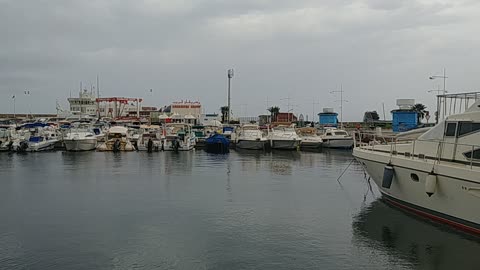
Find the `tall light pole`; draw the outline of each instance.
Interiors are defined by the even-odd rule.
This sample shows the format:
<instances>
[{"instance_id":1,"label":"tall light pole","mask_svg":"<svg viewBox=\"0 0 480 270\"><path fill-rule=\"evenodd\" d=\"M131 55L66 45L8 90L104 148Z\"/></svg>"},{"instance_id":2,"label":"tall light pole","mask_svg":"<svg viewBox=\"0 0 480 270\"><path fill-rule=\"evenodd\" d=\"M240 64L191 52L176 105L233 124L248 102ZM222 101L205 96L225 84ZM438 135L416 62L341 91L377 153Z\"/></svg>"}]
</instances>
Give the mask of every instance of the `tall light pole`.
<instances>
[{"instance_id":1,"label":"tall light pole","mask_svg":"<svg viewBox=\"0 0 480 270\"><path fill-rule=\"evenodd\" d=\"M320 104L319 102L312 101L312 122L315 122L315 105ZM314 98L313 100L315 100Z\"/></svg>"},{"instance_id":2,"label":"tall light pole","mask_svg":"<svg viewBox=\"0 0 480 270\"><path fill-rule=\"evenodd\" d=\"M446 68L444 68L443 71L443 75L434 75L429 77L430 80L433 80L438 78L442 78L443 80L443 96L447 95L445 94L447 93L446 88L446 79L448 78L446 75ZM438 118L440 117L439 112L439 111L441 104L440 104L438 96L437 97L437 112L436 123L438 123ZM444 98L444 102L442 112L442 120L445 116L446 106L446 101L445 97ZM430 90L432 91L427 91L429 92L438 91L436 90Z\"/></svg>"},{"instance_id":3,"label":"tall light pole","mask_svg":"<svg viewBox=\"0 0 480 270\"><path fill-rule=\"evenodd\" d=\"M227 73L228 81L228 112L227 116L228 122L227 122L229 125L231 118L230 120L231 104L231 79L233 78L234 74L234 70L232 69L228 69Z\"/></svg>"},{"instance_id":4,"label":"tall light pole","mask_svg":"<svg viewBox=\"0 0 480 270\"><path fill-rule=\"evenodd\" d=\"M343 99L343 92L344 94L343 88L343 84L340 85L340 90L336 90L329 92L333 94L336 93L340 93L340 101L340 128L343 129L343 102L346 101L348 101Z\"/></svg>"}]
</instances>

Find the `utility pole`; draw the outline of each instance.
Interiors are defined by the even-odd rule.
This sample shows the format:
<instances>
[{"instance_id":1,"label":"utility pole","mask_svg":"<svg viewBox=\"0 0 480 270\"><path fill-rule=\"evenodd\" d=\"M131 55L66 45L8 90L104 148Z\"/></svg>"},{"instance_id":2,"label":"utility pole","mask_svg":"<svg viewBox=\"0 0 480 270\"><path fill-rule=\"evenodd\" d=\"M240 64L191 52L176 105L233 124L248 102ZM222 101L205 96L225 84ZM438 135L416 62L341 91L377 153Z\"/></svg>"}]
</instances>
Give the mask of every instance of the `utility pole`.
<instances>
[{"instance_id":1,"label":"utility pole","mask_svg":"<svg viewBox=\"0 0 480 270\"><path fill-rule=\"evenodd\" d=\"M231 118L230 119L231 109L231 79L232 79L234 75L234 71L233 69L229 69L227 72L228 82L228 112L227 116L228 122L226 123L230 124Z\"/></svg>"},{"instance_id":2,"label":"utility pole","mask_svg":"<svg viewBox=\"0 0 480 270\"><path fill-rule=\"evenodd\" d=\"M343 88L343 84L340 85L340 90L331 91L330 93L340 93L340 124L340 128L343 129L343 102L348 100L344 100L343 97L343 92L344 94Z\"/></svg>"},{"instance_id":3,"label":"utility pole","mask_svg":"<svg viewBox=\"0 0 480 270\"><path fill-rule=\"evenodd\" d=\"M98 73L96 78L97 90L97 99L101 98L100 97L100 91L99 82L99 78ZM98 100L96 101L97 105L97 108L98 120L100 120L100 104Z\"/></svg>"}]
</instances>

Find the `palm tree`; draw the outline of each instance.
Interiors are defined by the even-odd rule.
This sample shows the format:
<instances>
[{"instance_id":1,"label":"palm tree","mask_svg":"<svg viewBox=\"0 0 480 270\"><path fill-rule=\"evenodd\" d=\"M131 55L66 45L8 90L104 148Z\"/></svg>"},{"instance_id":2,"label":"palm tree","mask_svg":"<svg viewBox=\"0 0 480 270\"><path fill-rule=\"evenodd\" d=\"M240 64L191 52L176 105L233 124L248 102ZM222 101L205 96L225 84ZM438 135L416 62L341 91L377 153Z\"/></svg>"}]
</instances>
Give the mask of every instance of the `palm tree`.
<instances>
[{"instance_id":1,"label":"palm tree","mask_svg":"<svg viewBox=\"0 0 480 270\"><path fill-rule=\"evenodd\" d=\"M276 122L277 120L278 115L280 111L280 108L277 106L273 106L267 109L271 114L271 120L272 122Z\"/></svg>"},{"instance_id":2,"label":"palm tree","mask_svg":"<svg viewBox=\"0 0 480 270\"><path fill-rule=\"evenodd\" d=\"M424 105L420 103L418 103L414 105L413 108L414 111L417 112L417 120L419 124L420 122L420 120L425 118L425 117L428 112L426 110L427 107Z\"/></svg>"},{"instance_id":3,"label":"palm tree","mask_svg":"<svg viewBox=\"0 0 480 270\"><path fill-rule=\"evenodd\" d=\"M222 123L226 123L224 122L226 121L228 117L229 107L227 106L222 106L220 109L222 117Z\"/></svg>"}]
</instances>

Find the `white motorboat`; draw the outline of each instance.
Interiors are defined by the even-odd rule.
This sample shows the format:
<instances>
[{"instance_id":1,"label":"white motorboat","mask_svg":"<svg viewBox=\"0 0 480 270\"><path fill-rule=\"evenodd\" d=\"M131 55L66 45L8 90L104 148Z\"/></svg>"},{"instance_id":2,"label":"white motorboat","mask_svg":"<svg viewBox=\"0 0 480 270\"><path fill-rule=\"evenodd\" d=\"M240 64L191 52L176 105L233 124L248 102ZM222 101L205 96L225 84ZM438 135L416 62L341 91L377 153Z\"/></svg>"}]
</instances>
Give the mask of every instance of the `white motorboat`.
<instances>
[{"instance_id":1,"label":"white motorboat","mask_svg":"<svg viewBox=\"0 0 480 270\"><path fill-rule=\"evenodd\" d=\"M161 137L161 127L157 125L142 125L140 126L141 132L140 131L141 136L137 142L137 147L139 151L146 151L150 152L155 151L160 151L162 142Z\"/></svg>"},{"instance_id":2,"label":"white motorboat","mask_svg":"<svg viewBox=\"0 0 480 270\"><path fill-rule=\"evenodd\" d=\"M323 141L321 137L317 135L317 130L316 128L308 127L304 127L306 128L301 128L297 130L297 132L302 140L299 146L303 149L318 149L322 147Z\"/></svg>"},{"instance_id":3,"label":"white motorboat","mask_svg":"<svg viewBox=\"0 0 480 270\"><path fill-rule=\"evenodd\" d=\"M252 124L244 124L239 130L238 135L236 141L236 147L240 149L261 150L265 149L268 142L268 139L264 135L263 131L261 131L258 125Z\"/></svg>"},{"instance_id":4,"label":"white motorboat","mask_svg":"<svg viewBox=\"0 0 480 270\"><path fill-rule=\"evenodd\" d=\"M405 138L401 135L389 138L373 135L357 134L354 148L353 155L361 163L377 185L384 199L394 205L431 219L451 225L461 229L480 234L480 100L477 100L468 110L461 114L451 115L431 129L423 133L415 139Z\"/></svg>"},{"instance_id":5,"label":"white motorboat","mask_svg":"<svg viewBox=\"0 0 480 270\"><path fill-rule=\"evenodd\" d=\"M123 151L133 151L135 150L129 138L128 133L128 128L121 126L115 126L110 128L107 132L105 141L98 144L97 149L99 151L112 151L116 152Z\"/></svg>"},{"instance_id":6,"label":"white motorboat","mask_svg":"<svg viewBox=\"0 0 480 270\"><path fill-rule=\"evenodd\" d=\"M273 128L270 132L268 136L272 149L293 150L297 149L299 147L302 140L293 127L283 126L278 126Z\"/></svg>"},{"instance_id":7,"label":"white motorboat","mask_svg":"<svg viewBox=\"0 0 480 270\"><path fill-rule=\"evenodd\" d=\"M194 149L196 142L196 138L194 133L192 130L192 125L188 124L180 123L168 123L163 127L164 135L162 136L163 146L164 151L189 151Z\"/></svg>"},{"instance_id":8,"label":"white motorboat","mask_svg":"<svg viewBox=\"0 0 480 270\"><path fill-rule=\"evenodd\" d=\"M23 134L18 138L18 145L14 141L14 148L18 151L22 151L24 150L32 152L47 151L55 149L55 145L59 142L57 130L53 127L47 124L39 123L24 124L20 129L23 129L23 132L19 132L19 134ZM24 143L27 139L27 149L24 148L25 144Z\"/></svg>"},{"instance_id":9,"label":"white motorboat","mask_svg":"<svg viewBox=\"0 0 480 270\"><path fill-rule=\"evenodd\" d=\"M97 145L97 138L95 134L90 126L80 125L80 126L72 128L69 131L64 137L63 140L65 147L67 151L88 151L95 150Z\"/></svg>"},{"instance_id":10,"label":"white motorboat","mask_svg":"<svg viewBox=\"0 0 480 270\"><path fill-rule=\"evenodd\" d=\"M321 137L323 141L323 147L330 148L332 148L349 149L353 147L354 143L353 137L348 134L345 130L333 128L327 128L324 133Z\"/></svg>"}]
</instances>

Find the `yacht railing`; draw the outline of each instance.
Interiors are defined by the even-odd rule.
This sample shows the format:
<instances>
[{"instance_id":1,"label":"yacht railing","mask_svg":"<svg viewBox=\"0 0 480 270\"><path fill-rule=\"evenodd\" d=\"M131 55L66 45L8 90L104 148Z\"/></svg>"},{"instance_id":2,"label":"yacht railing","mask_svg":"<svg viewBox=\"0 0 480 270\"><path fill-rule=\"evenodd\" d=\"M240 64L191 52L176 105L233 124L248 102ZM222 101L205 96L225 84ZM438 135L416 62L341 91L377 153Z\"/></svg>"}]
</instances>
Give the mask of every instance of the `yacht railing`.
<instances>
[{"instance_id":1,"label":"yacht railing","mask_svg":"<svg viewBox=\"0 0 480 270\"><path fill-rule=\"evenodd\" d=\"M437 163L446 162L454 162L463 164L471 168L480 166L480 159L474 157L474 151L480 149L480 145L465 144L452 142L428 140L424 140L413 138L404 138L391 135L384 135L372 132L354 132L354 147L373 152L381 152L389 154L391 156L402 156L406 158L424 160L433 160ZM419 143L423 144L420 151L419 147ZM470 152L470 157L463 154Z\"/></svg>"}]
</instances>

